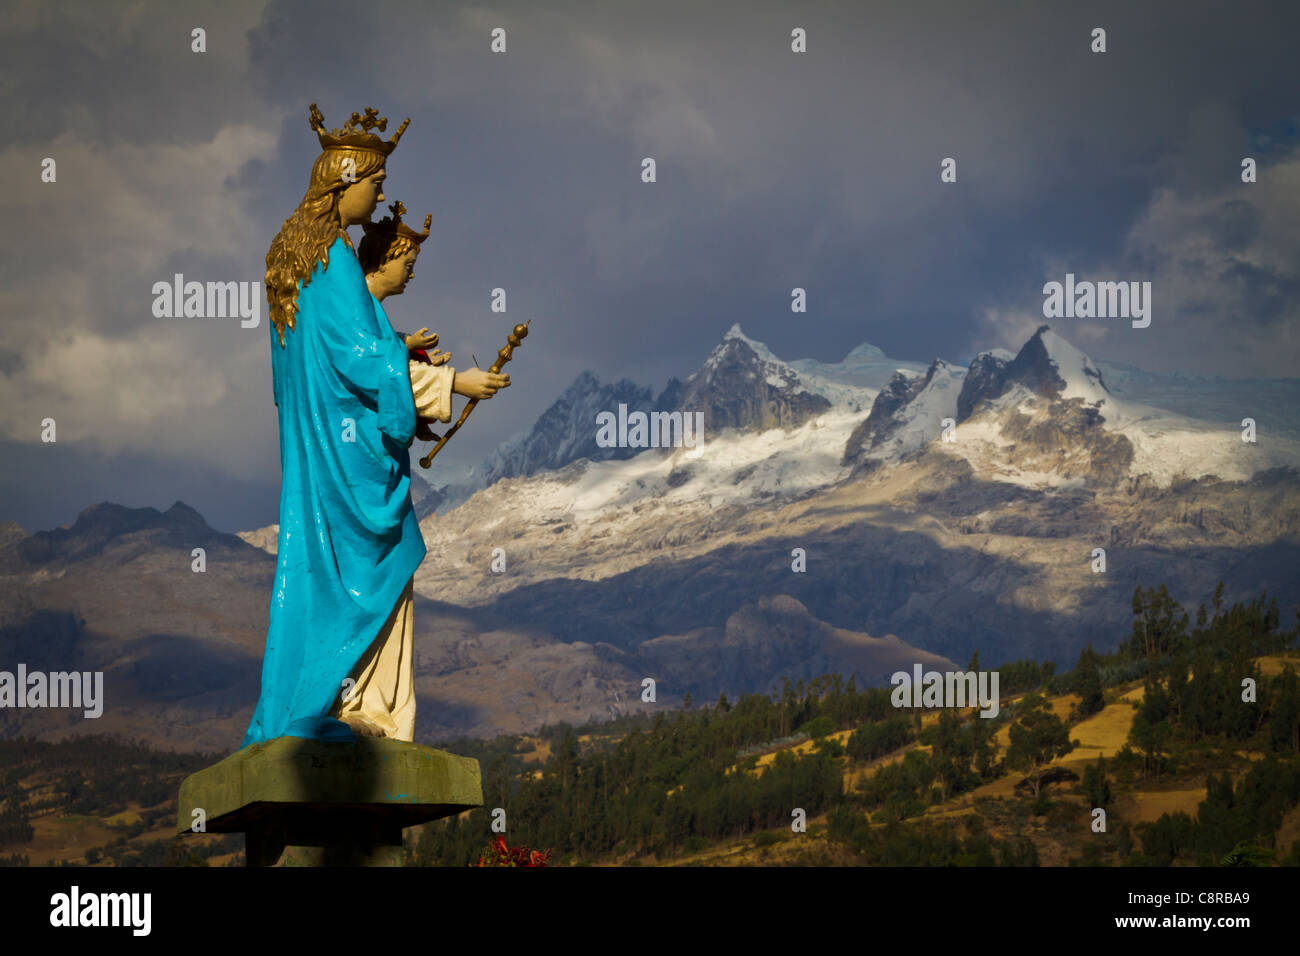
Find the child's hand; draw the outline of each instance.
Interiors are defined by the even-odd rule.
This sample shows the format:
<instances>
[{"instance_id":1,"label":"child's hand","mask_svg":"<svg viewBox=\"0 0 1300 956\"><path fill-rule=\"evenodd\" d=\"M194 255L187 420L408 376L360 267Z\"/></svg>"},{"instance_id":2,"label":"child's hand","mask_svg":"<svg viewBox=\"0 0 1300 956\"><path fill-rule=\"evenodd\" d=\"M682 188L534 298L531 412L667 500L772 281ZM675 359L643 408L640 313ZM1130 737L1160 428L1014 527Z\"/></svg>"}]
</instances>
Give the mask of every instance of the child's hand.
<instances>
[{"instance_id":1,"label":"child's hand","mask_svg":"<svg viewBox=\"0 0 1300 956\"><path fill-rule=\"evenodd\" d=\"M407 349L430 349L437 345L438 337L436 334L430 335L427 326L418 332L411 335L406 336L404 340Z\"/></svg>"},{"instance_id":2,"label":"child's hand","mask_svg":"<svg viewBox=\"0 0 1300 956\"><path fill-rule=\"evenodd\" d=\"M450 352L439 352L435 350L427 353L431 364L435 366L440 366L445 364L450 360L452 356Z\"/></svg>"},{"instance_id":3,"label":"child's hand","mask_svg":"<svg viewBox=\"0 0 1300 956\"><path fill-rule=\"evenodd\" d=\"M456 371L452 391L469 398L479 400L490 398L500 389L510 385L509 376L475 368Z\"/></svg>"}]
</instances>

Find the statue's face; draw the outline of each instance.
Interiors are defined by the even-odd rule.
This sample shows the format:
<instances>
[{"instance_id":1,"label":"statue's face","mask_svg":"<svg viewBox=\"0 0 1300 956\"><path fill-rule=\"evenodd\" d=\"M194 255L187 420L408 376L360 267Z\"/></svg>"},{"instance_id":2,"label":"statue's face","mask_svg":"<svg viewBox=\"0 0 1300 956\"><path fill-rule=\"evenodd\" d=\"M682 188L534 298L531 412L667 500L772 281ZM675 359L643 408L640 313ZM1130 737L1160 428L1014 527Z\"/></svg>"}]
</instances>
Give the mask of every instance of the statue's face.
<instances>
[{"instance_id":1,"label":"statue's face","mask_svg":"<svg viewBox=\"0 0 1300 956\"><path fill-rule=\"evenodd\" d=\"M379 202L385 198L382 191L382 185L386 177L386 170L382 168L376 172L353 183L341 193L338 206L340 219L344 227L369 221Z\"/></svg>"},{"instance_id":2,"label":"statue's face","mask_svg":"<svg viewBox=\"0 0 1300 956\"><path fill-rule=\"evenodd\" d=\"M403 292L407 284L414 275L414 265L419 252L416 248L411 248L402 256L385 264L396 272L394 279L396 286L394 291L399 294Z\"/></svg>"},{"instance_id":3,"label":"statue's face","mask_svg":"<svg viewBox=\"0 0 1300 956\"><path fill-rule=\"evenodd\" d=\"M381 299L389 295L400 294L404 291L406 285L413 276L414 264L419 250L412 248L401 256L386 261L373 273L368 276L368 282L377 297Z\"/></svg>"}]
</instances>

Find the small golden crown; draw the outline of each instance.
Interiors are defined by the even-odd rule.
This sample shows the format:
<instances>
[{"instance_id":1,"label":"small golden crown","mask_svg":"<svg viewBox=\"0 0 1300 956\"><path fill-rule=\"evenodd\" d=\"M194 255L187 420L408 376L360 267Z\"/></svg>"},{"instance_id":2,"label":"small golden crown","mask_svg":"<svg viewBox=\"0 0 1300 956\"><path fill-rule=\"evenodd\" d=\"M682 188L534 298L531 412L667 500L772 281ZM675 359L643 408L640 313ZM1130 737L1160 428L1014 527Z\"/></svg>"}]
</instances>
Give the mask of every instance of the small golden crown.
<instances>
[{"instance_id":1,"label":"small golden crown","mask_svg":"<svg viewBox=\"0 0 1300 956\"><path fill-rule=\"evenodd\" d=\"M377 128L381 132L386 131L387 117L379 117L376 109L367 107L364 114L353 112L347 124L342 128L327 131L324 125L324 118L314 102L310 108L310 126L317 133L321 149L342 148L362 149L389 155L396 147L410 121L408 117L396 131L392 139L386 142L370 131Z\"/></svg>"},{"instance_id":2,"label":"small golden crown","mask_svg":"<svg viewBox=\"0 0 1300 956\"><path fill-rule=\"evenodd\" d=\"M362 224L364 232L368 236L373 233L381 237L386 236L401 236L410 240L418 245L429 237L432 215L427 213L425 220L423 233L417 233L400 220L406 212L406 208L402 202L398 201L388 206L393 216L384 218L378 222L367 222Z\"/></svg>"}]
</instances>

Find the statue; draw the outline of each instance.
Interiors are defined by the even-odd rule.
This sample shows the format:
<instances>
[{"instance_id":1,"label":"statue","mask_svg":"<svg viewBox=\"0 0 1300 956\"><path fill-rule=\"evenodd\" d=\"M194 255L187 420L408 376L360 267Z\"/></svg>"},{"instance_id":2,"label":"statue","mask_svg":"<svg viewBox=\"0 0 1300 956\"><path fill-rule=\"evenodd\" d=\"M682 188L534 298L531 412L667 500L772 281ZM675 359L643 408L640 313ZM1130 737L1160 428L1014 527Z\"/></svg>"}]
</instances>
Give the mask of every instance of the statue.
<instances>
[{"instance_id":1,"label":"statue","mask_svg":"<svg viewBox=\"0 0 1300 956\"><path fill-rule=\"evenodd\" d=\"M282 475L279 542L260 698L242 746L282 737L351 742L357 734L413 741L415 710L412 668L412 579L426 551L411 501L409 452L420 418L449 422L452 390L478 401L509 385L509 377L477 369L456 372L441 362L422 363L413 387L408 341L391 327L376 295L372 296L346 228L367 224L383 194L387 160L410 121L404 121L389 142L371 131L385 131L387 121L369 107L340 129L328 131L314 103L309 118L321 146L305 196L274 239L267 255L266 290L269 304L274 394L279 416ZM411 276L417 246L393 224L395 236L379 265L386 271L399 261L399 293ZM411 342L418 349L432 346L426 329Z\"/></svg>"}]
</instances>

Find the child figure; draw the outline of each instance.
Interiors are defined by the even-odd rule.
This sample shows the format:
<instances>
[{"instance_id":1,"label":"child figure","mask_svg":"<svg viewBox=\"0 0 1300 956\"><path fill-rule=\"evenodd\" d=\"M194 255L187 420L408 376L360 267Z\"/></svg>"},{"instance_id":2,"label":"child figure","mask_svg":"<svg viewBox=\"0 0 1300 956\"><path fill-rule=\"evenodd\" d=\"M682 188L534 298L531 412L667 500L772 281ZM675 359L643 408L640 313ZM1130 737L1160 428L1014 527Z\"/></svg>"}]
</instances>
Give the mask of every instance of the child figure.
<instances>
[{"instance_id":1,"label":"child figure","mask_svg":"<svg viewBox=\"0 0 1300 956\"><path fill-rule=\"evenodd\" d=\"M411 386L417 414L417 437L424 441L436 440L429 428L429 421L450 422L451 395L455 393L479 400L492 397L498 389L510 385L508 375L491 373L475 368L459 372L446 365L452 355L437 350L438 335L430 335L427 327L414 334L402 336L407 349ZM401 294L412 277L419 246L429 235L432 216L427 214L423 233L417 233L400 220L407 210L400 201L389 206L392 215L374 223L363 223L365 234L358 249L358 259L371 295L380 302L389 295Z\"/></svg>"}]
</instances>

